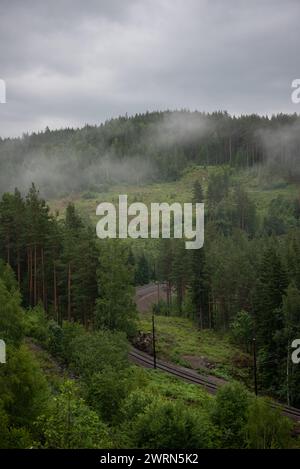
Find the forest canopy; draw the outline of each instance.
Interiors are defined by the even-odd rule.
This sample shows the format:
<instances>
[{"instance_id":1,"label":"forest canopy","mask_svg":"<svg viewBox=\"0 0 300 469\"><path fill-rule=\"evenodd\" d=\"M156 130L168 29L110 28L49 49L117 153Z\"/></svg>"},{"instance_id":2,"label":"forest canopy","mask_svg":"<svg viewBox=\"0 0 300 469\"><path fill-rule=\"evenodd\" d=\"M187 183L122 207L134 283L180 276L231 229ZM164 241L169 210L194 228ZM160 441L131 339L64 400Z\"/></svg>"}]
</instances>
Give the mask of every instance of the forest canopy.
<instances>
[{"instance_id":1,"label":"forest canopy","mask_svg":"<svg viewBox=\"0 0 300 469\"><path fill-rule=\"evenodd\" d=\"M289 180L299 180L300 174L299 160L300 142L300 117L295 114L291 115L279 114L271 117L254 115L231 116L226 112L205 113L182 110L138 114L131 117L125 116L110 120L98 126L87 125L80 129L69 128L51 131L47 127L44 132L28 134L18 138L0 140L0 184L1 192L10 191L17 187L23 192L28 190L33 181L44 196L63 195L74 191L91 190L102 192L111 183L122 182L139 184L148 181L169 181L178 179L184 168L190 165L213 165L228 164L235 167L250 167L259 163L263 163Z\"/></svg>"}]
</instances>

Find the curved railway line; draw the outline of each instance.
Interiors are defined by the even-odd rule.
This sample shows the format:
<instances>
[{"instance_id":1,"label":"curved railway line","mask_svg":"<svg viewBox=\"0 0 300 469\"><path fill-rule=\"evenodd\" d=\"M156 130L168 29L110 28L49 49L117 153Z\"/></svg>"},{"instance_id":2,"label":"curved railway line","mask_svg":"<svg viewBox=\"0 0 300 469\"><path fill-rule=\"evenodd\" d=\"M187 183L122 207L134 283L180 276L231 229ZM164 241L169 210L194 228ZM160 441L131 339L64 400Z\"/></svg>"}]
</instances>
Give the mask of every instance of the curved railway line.
<instances>
[{"instance_id":1,"label":"curved railway line","mask_svg":"<svg viewBox=\"0 0 300 469\"><path fill-rule=\"evenodd\" d=\"M186 368L175 365L157 359L156 364L156 369L163 371L188 382L192 384L199 385L205 388L210 394L215 394L220 386L226 382L218 379L219 385L214 381L212 377L206 377ZM153 357L145 353L133 348L129 353L131 361L140 366L148 368L153 368ZM277 408L281 410L283 414L300 423L300 410L295 408L274 402L270 402L270 404L273 408Z\"/></svg>"},{"instance_id":2,"label":"curved railway line","mask_svg":"<svg viewBox=\"0 0 300 469\"><path fill-rule=\"evenodd\" d=\"M187 382L204 387L210 394L216 394L218 388L227 382L226 381L210 376L199 375L196 371L158 359L156 361L156 368L172 375ZM154 364L152 356L135 348L132 348L129 353L130 360L137 365L149 368L153 368ZM296 408L271 401L270 404L273 408L279 409L286 416L295 421L300 423L300 409L296 409ZM152 294L155 295L155 288L151 285L137 289L137 299L141 301L144 295L148 297Z\"/></svg>"}]
</instances>

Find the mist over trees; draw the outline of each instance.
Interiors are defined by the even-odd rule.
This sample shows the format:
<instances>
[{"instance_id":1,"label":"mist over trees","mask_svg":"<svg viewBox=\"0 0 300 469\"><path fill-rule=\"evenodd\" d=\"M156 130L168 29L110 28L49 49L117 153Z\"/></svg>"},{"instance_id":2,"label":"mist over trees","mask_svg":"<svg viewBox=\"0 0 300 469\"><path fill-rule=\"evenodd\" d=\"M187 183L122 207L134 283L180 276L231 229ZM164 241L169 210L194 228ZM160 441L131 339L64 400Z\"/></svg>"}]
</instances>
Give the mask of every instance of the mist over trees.
<instances>
[{"instance_id":1,"label":"mist over trees","mask_svg":"<svg viewBox=\"0 0 300 469\"><path fill-rule=\"evenodd\" d=\"M300 172L299 167L300 135L299 131L300 119L297 115L287 115L281 114L271 117L265 117L254 115L231 116L225 112L215 112L210 114L184 111L155 112L136 115L132 117L125 116L110 120L98 126L86 126L81 129L46 130L39 133L25 134L20 138L0 139L0 192L13 191L16 186L23 192L28 190L33 181L44 196L63 195L71 192L85 190L105 191L107 184L122 182L140 184L146 181L160 181L176 180L186 166L195 164L208 165L228 164L235 167L250 167L259 163L263 163L289 180L299 180Z\"/></svg>"},{"instance_id":2,"label":"mist over trees","mask_svg":"<svg viewBox=\"0 0 300 469\"><path fill-rule=\"evenodd\" d=\"M252 380L251 356L254 337L257 345L258 391L299 407L300 370L290 359L290 343L299 336L300 278L300 203L293 191L286 198L275 192L262 213L249 191L244 187L240 169L258 165L294 184L298 182L298 117L280 115L272 118L253 116L232 117L225 113L203 114L183 111L149 114L112 120L100 126L40 133L0 142L0 176L2 196L0 200L0 336L7 342L8 356L7 368L0 368L0 447L85 448L118 447L151 448L287 448L296 444L291 437L292 423L261 399L257 399L240 383L230 383L221 388L214 400L192 400L192 391L186 392L178 385L131 366L128 359L129 340L136 337L138 325L134 300L134 286L156 281L166 283L166 301L160 299L154 310L157 315L189 317L197 333L211 333L220 341L223 337L238 347ZM205 222L206 238L203 249L191 251L185 249L183 239L160 239L149 249L143 245L136 246L121 240L98 240L94 228L81 218L74 204L69 204L63 217L53 214L38 187L48 196L82 190L106 191L108 184L121 181L136 184L146 181L175 181L189 165L202 165L188 188L190 200L206 204ZM42 370L36 358L40 350L71 376L56 381ZM243 378L249 389L253 383L243 373ZM205 165L216 166L206 171Z\"/></svg>"}]
</instances>

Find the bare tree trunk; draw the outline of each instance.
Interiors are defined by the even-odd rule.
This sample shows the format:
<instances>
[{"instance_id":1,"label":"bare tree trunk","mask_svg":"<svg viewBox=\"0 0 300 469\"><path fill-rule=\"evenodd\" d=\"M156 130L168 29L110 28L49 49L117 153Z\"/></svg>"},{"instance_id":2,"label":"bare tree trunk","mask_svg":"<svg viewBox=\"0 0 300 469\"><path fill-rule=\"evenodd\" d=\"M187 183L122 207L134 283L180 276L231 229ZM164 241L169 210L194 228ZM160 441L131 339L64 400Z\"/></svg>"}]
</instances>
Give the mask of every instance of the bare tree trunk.
<instances>
[{"instance_id":1,"label":"bare tree trunk","mask_svg":"<svg viewBox=\"0 0 300 469\"><path fill-rule=\"evenodd\" d=\"M54 289L53 293L54 297L54 312L57 318L57 323L58 321L58 315L57 292L57 283L56 272L56 268L55 261L53 261L53 281Z\"/></svg>"},{"instance_id":2,"label":"bare tree trunk","mask_svg":"<svg viewBox=\"0 0 300 469\"><path fill-rule=\"evenodd\" d=\"M30 247L29 250L29 271L30 285L29 289L30 297L30 304L32 307L33 299L33 260L32 251L32 247Z\"/></svg>"},{"instance_id":3,"label":"bare tree trunk","mask_svg":"<svg viewBox=\"0 0 300 469\"><path fill-rule=\"evenodd\" d=\"M68 320L71 321L71 265L69 262L68 267Z\"/></svg>"},{"instance_id":4,"label":"bare tree trunk","mask_svg":"<svg viewBox=\"0 0 300 469\"><path fill-rule=\"evenodd\" d=\"M171 288L169 280L167 283L167 305L168 315L170 315L171 311L170 313L171 299Z\"/></svg>"},{"instance_id":5,"label":"bare tree trunk","mask_svg":"<svg viewBox=\"0 0 300 469\"><path fill-rule=\"evenodd\" d=\"M42 295L44 308L46 311L46 297L45 284L45 280L44 263L44 250L45 249L41 248L41 256L42 274Z\"/></svg>"},{"instance_id":6,"label":"bare tree trunk","mask_svg":"<svg viewBox=\"0 0 300 469\"><path fill-rule=\"evenodd\" d=\"M199 312L199 322L200 328L202 331L203 327L203 319L202 308L200 305Z\"/></svg>"}]
</instances>

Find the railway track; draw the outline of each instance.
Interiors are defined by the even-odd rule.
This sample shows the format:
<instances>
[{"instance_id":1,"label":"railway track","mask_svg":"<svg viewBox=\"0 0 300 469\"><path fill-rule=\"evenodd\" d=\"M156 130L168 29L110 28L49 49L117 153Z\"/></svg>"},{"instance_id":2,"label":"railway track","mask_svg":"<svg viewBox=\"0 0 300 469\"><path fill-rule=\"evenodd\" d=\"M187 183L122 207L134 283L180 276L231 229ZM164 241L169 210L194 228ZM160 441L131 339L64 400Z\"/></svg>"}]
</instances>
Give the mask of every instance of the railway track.
<instances>
[{"instance_id":1,"label":"railway track","mask_svg":"<svg viewBox=\"0 0 300 469\"><path fill-rule=\"evenodd\" d=\"M210 393L215 394L217 391L218 386L208 378L199 375L191 370L186 369L157 359L156 364L156 368L166 372L191 383L194 384L200 385L206 388ZM132 349L129 353L130 358L137 364L150 368L153 368L153 357L137 350L138 349Z\"/></svg>"},{"instance_id":2,"label":"railway track","mask_svg":"<svg viewBox=\"0 0 300 469\"><path fill-rule=\"evenodd\" d=\"M203 376L192 370L160 360L156 360L156 368L172 375L187 382L204 387L210 394L216 394L219 387L226 383L226 381ZM131 361L140 366L148 368L154 368L153 357L132 347L129 354ZM275 402L270 402L271 407L279 409L282 413L284 415L299 423L300 421L300 409L298 409Z\"/></svg>"},{"instance_id":3,"label":"railway track","mask_svg":"<svg viewBox=\"0 0 300 469\"><path fill-rule=\"evenodd\" d=\"M187 382L204 387L210 394L216 394L219 387L226 383L226 381L217 378L200 375L195 371L157 359L156 364L157 369L161 370ZM136 288L136 300L138 309L142 310L141 305L144 299L150 298L148 299L154 303L157 301L156 293L158 286L151 284ZM138 365L149 368L153 368L153 357L137 349L132 348L129 354L131 360ZM300 409L278 403L271 401L270 403L271 407L279 409L282 413L284 415L295 421L300 423Z\"/></svg>"}]
</instances>

